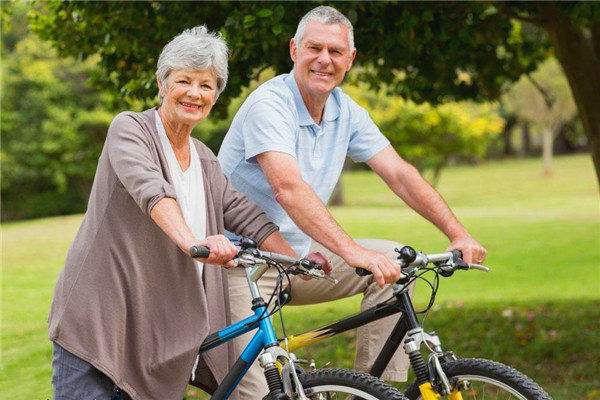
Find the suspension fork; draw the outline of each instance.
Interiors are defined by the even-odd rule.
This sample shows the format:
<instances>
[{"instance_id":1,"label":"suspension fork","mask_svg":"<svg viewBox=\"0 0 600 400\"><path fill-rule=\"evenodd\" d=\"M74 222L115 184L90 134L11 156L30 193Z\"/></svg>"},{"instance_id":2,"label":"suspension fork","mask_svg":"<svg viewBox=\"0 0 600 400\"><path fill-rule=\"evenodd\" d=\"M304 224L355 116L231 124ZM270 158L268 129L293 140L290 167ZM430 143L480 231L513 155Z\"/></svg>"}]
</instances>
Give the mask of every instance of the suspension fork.
<instances>
[{"instance_id":1,"label":"suspension fork","mask_svg":"<svg viewBox=\"0 0 600 400\"><path fill-rule=\"evenodd\" d=\"M439 358L443 353L440 341L437 335L433 331L431 334L425 333L419 323L411 301L407 291L400 293L400 299L403 305L408 323L411 328L407 333L407 337L404 343L404 347L405 351L409 357L412 368L415 373L420 392L423 400L435 400L441 397L440 393L434 388L432 380L435 379L432 374L436 373L442 384L442 390L443 394L447 394L449 400L463 400L461 394L456 388L452 389L448 380L441 366ZM421 344L426 341L432 345L433 350L428 363L426 363L420 350ZM429 363L433 364L432 368L429 368Z\"/></svg>"},{"instance_id":2,"label":"suspension fork","mask_svg":"<svg viewBox=\"0 0 600 400\"><path fill-rule=\"evenodd\" d=\"M412 369L415 373L420 392L423 400L435 400L441 397L439 393L433 387L428 366L419 350L423 340L428 340L434 342L434 348L435 352L441 354L442 350L437 336L424 334L418 320L411 300L407 291L402 290L394 294L401 304L402 314L395 326L370 370L370 374L377 377L381 377L385 369L406 335L409 334L404 343L404 348L409 357ZM447 387L449 392L448 400L463 400L460 392L455 389L453 390ZM446 378L436 357L436 370L443 378Z\"/></svg>"}]
</instances>

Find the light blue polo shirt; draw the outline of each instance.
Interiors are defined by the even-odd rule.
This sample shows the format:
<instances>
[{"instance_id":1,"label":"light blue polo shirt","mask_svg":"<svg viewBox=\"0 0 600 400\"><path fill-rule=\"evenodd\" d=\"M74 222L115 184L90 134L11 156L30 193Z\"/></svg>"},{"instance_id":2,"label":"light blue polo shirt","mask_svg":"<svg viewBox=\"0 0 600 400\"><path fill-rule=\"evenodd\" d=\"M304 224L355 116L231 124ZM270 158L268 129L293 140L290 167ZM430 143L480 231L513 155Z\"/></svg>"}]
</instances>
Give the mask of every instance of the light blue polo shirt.
<instances>
[{"instance_id":1,"label":"light blue polo shirt","mask_svg":"<svg viewBox=\"0 0 600 400\"><path fill-rule=\"evenodd\" d=\"M303 101L292 73L278 76L259 86L244 102L235 116L222 144L218 156L221 167L235 188L264 210L270 219L280 227L280 231L299 255L307 255L312 240L299 229L275 199L271 187L256 160L256 156L267 151L276 151L288 154L295 158L303 178L313 189L323 203L327 203L340 176L346 156L350 156L355 162L365 162L387 146L389 142L374 123L365 109L359 106L339 88L335 88L327 99L321 125L315 124Z\"/></svg>"}]
</instances>

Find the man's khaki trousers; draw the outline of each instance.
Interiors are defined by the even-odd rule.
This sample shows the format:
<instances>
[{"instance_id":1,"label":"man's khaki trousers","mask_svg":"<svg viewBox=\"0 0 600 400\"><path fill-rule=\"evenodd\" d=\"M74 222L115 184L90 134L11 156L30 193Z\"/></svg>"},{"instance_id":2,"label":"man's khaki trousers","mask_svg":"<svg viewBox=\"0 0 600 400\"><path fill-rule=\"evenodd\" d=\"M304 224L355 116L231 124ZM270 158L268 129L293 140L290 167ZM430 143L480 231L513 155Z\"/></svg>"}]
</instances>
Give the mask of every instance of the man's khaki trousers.
<instances>
[{"instance_id":1,"label":"man's khaki trousers","mask_svg":"<svg viewBox=\"0 0 600 400\"><path fill-rule=\"evenodd\" d=\"M349 297L363 292L361 311L388 299L392 296L392 288L389 284L381 290L371 276L361 277L339 257L314 241L309 252L319 251L330 261L332 268L331 276L340 281L335 286L326 280L313 279L306 281L297 276L291 276L292 296L291 305L303 305L320 303ZM400 314L396 314L357 328L356 355L354 369L361 371L368 371L376 358L397 321ZM233 268L229 274L230 302L232 322L236 322L251 315L251 298L243 268ZM255 361L234 392L233 397L238 400L262 399L268 392L265 377L259 363ZM382 378L391 381L406 381L408 359L401 346L390 362ZM371 239L360 239L356 242L368 249L380 252L396 259L394 248L401 248L400 244L391 241ZM277 272L271 268L258 282L262 297L267 299L275 288ZM251 332L234 340L234 346L238 356L255 333Z\"/></svg>"}]
</instances>

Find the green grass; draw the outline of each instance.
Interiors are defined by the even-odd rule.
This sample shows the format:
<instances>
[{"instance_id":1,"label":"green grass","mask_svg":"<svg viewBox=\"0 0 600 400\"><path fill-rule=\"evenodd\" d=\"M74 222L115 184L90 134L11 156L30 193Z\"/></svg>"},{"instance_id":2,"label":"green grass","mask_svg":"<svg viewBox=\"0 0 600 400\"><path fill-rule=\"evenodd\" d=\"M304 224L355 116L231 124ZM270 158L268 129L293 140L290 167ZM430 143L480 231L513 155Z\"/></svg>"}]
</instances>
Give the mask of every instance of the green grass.
<instances>
[{"instance_id":1,"label":"green grass","mask_svg":"<svg viewBox=\"0 0 600 400\"><path fill-rule=\"evenodd\" d=\"M468 229L489 249L487 263L493 270L488 274L476 272L459 273L441 282L437 306L427 319L426 328L437 330L446 346L465 356L487 357L513 365L536 379L557 399L600 398L599 350L600 268L600 205L595 175L588 155L556 158L554 175L548 178L541 176L541 162L537 160L493 162L474 167L452 167L442 174L439 190ZM3 224L2 229L2 286L0 376L0 394L7 399L50 399L50 345L46 337L46 319L54 283L68 248L80 223L81 215ZM369 172L352 172L344 176L347 206L332 210L342 224L354 237L379 237L400 241L425 251L440 251L446 247L446 240L436 229L404 206ZM355 298L303 308L288 307L286 314L288 331L297 333L326 323L357 310L359 299ZM302 355L314 357L320 366L328 362L350 366L353 355L352 332L302 351ZM418 289L418 303L423 304L427 295L426 290Z\"/></svg>"}]
</instances>

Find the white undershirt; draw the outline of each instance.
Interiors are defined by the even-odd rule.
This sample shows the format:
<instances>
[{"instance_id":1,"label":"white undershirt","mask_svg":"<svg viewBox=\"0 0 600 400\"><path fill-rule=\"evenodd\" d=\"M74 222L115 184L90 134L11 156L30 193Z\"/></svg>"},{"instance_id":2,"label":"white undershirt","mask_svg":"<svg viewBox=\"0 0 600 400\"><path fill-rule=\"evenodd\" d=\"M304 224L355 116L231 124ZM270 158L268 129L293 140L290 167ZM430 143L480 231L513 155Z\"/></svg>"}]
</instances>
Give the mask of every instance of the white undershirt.
<instances>
[{"instance_id":1,"label":"white undershirt","mask_svg":"<svg viewBox=\"0 0 600 400\"><path fill-rule=\"evenodd\" d=\"M197 152L191 138L189 138L190 158L190 164L187 170L183 171L179 163L176 158L173 148L168 138L158 111L155 111L155 116L156 126L167 161L177 198L177 202L183 215L184 220L190 228L196 239L201 240L206 239L206 208L202 169ZM200 280L202 281L203 263L196 261Z\"/></svg>"}]
</instances>

